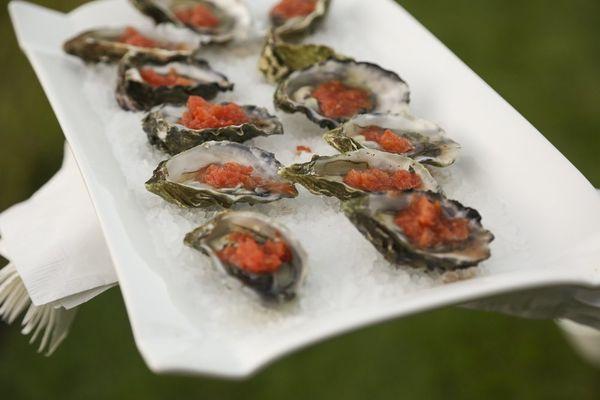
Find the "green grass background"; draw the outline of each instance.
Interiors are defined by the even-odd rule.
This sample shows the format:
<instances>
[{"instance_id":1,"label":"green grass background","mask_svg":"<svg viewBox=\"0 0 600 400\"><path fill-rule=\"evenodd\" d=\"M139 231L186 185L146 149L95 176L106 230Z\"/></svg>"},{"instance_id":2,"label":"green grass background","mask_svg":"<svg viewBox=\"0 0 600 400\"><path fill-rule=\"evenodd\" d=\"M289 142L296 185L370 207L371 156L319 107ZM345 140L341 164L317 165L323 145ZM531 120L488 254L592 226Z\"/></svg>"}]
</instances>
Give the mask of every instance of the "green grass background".
<instances>
[{"instance_id":1,"label":"green grass background","mask_svg":"<svg viewBox=\"0 0 600 400\"><path fill-rule=\"evenodd\" d=\"M248 381L234 382L194 378L155 376L147 370L134 345L119 291L114 289L82 307L67 341L52 358L39 357L15 328L0 324L0 399L97 399L112 398L135 399L259 399L376 398L413 399L600 399L600 373L576 357L552 322L529 321L472 311L445 309L372 327L320 344L280 360ZM600 2L596 0L401 0L402 4L545 134L548 139L580 169L594 185L600 186L600 133ZM0 15L0 210L28 197L60 166L63 136L30 66L17 48L6 10L6 0L2 0ZM40 4L68 12L83 0L36 0Z\"/></svg>"}]
</instances>

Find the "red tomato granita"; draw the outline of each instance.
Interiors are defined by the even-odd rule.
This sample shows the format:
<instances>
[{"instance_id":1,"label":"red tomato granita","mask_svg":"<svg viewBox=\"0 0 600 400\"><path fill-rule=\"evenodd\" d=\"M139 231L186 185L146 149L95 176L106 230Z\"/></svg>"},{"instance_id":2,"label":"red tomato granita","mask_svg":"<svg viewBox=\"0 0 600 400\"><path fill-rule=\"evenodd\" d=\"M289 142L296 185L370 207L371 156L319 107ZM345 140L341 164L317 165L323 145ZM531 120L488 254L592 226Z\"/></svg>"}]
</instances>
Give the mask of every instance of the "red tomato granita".
<instances>
[{"instance_id":1,"label":"red tomato granita","mask_svg":"<svg viewBox=\"0 0 600 400\"><path fill-rule=\"evenodd\" d=\"M190 129L195 129L218 128L230 126L236 126L250 122L250 119L242 107L233 103L219 104L213 104L205 100L199 96L189 96L187 103L187 109L179 122Z\"/></svg>"},{"instance_id":2,"label":"red tomato granita","mask_svg":"<svg viewBox=\"0 0 600 400\"><path fill-rule=\"evenodd\" d=\"M347 85L338 80L332 80L319 84L312 93L312 96L317 99L322 114L329 118L349 118L361 112L368 111L373 108L373 101L370 93L364 89Z\"/></svg>"},{"instance_id":3,"label":"red tomato granita","mask_svg":"<svg viewBox=\"0 0 600 400\"><path fill-rule=\"evenodd\" d=\"M405 170L389 171L376 168L371 168L363 170L353 169L347 172L343 180L345 184L358 189L371 192L402 191L412 189L419 189L422 185L422 181L419 175Z\"/></svg>"},{"instance_id":4,"label":"red tomato granita","mask_svg":"<svg viewBox=\"0 0 600 400\"><path fill-rule=\"evenodd\" d=\"M365 138L368 141L376 142L382 150L392 153L401 154L407 153L414 149L410 141L402 137L397 135L391 130L373 126L365 128L361 133Z\"/></svg>"},{"instance_id":5,"label":"red tomato granita","mask_svg":"<svg viewBox=\"0 0 600 400\"><path fill-rule=\"evenodd\" d=\"M208 6L201 4L196 4L198 5L188 7L180 8L175 11L176 17L182 22L187 25L203 28L215 28L220 24L220 20Z\"/></svg>"},{"instance_id":6,"label":"red tomato granita","mask_svg":"<svg viewBox=\"0 0 600 400\"><path fill-rule=\"evenodd\" d=\"M254 191L257 189L262 189L269 192L291 195L295 194L295 188L290 184L285 182L271 181L265 179L255 174L253 166L248 166L233 162L229 162L222 164L212 163L199 170L196 174L196 180L216 188L233 188L242 187L247 190Z\"/></svg>"},{"instance_id":7,"label":"red tomato granita","mask_svg":"<svg viewBox=\"0 0 600 400\"><path fill-rule=\"evenodd\" d=\"M299 145L297 146L296 147L296 153L300 154L300 153L304 152L308 153L312 153L312 149L310 147L303 145Z\"/></svg>"},{"instance_id":8,"label":"red tomato granita","mask_svg":"<svg viewBox=\"0 0 600 400\"><path fill-rule=\"evenodd\" d=\"M283 263L291 261L292 257L292 253L285 242L278 238L273 240L268 239L260 243L249 234L240 232L234 232L228 235L229 244L219 251L217 254L220 260L227 263L235 266L247 272L255 274L266 274L276 272L280 268Z\"/></svg>"},{"instance_id":9,"label":"red tomato granita","mask_svg":"<svg viewBox=\"0 0 600 400\"><path fill-rule=\"evenodd\" d=\"M430 248L435 246L463 241L467 239L470 233L469 222L466 218L449 218L444 215L440 201L431 201L425 196L418 196L413 199L408 207L396 214L394 222L401 228L408 239L413 245L419 248Z\"/></svg>"},{"instance_id":10,"label":"red tomato granita","mask_svg":"<svg viewBox=\"0 0 600 400\"><path fill-rule=\"evenodd\" d=\"M306 16L310 14L315 11L317 0L282 0L276 5L271 9L270 16L277 20L285 21L292 18L297 17L301 17Z\"/></svg>"},{"instance_id":11,"label":"red tomato granita","mask_svg":"<svg viewBox=\"0 0 600 400\"><path fill-rule=\"evenodd\" d=\"M149 48L160 47L158 42L143 35L136 29L132 27L126 27L125 29L119 38L118 41L122 43L138 47Z\"/></svg>"},{"instance_id":12,"label":"red tomato granita","mask_svg":"<svg viewBox=\"0 0 600 400\"><path fill-rule=\"evenodd\" d=\"M158 73L151 68L143 68L140 70L140 74L143 80L150 85L156 87L188 86L192 86L196 83L192 80L184 77L178 74L174 68L170 68L167 74L162 74Z\"/></svg>"}]
</instances>

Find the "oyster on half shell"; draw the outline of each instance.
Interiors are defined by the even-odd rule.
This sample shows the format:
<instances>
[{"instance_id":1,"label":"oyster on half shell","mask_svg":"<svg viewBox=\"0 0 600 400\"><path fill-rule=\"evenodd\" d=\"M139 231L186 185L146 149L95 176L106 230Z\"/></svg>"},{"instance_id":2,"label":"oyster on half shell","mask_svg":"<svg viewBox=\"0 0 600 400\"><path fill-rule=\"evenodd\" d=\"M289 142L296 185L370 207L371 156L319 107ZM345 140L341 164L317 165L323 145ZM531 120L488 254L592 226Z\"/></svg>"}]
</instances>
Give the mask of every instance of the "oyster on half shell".
<instances>
[{"instance_id":1,"label":"oyster on half shell","mask_svg":"<svg viewBox=\"0 0 600 400\"><path fill-rule=\"evenodd\" d=\"M129 52L135 52L149 55L158 59L179 56L190 56L194 54L199 47L199 43L172 43L144 34L144 36L150 38L156 43L156 47L144 47L125 43L120 40L130 27L123 28L100 28L83 32L70 39L63 44L63 50L67 53L78 57L87 63L94 63L103 62L110 63L118 61Z\"/></svg>"},{"instance_id":2,"label":"oyster on half shell","mask_svg":"<svg viewBox=\"0 0 600 400\"><path fill-rule=\"evenodd\" d=\"M129 0L139 11L148 16L157 24L168 23L189 29L199 35L202 43L223 43L245 34L251 23L251 17L248 9L242 0ZM210 13L213 23L206 24L194 23L194 18L186 17L194 7L200 7ZM197 18L201 21L205 18Z\"/></svg>"},{"instance_id":3,"label":"oyster on half shell","mask_svg":"<svg viewBox=\"0 0 600 400\"><path fill-rule=\"evenodd\" d=\"M397 194L372 194L342 202L342 209L345 214L357 228L377 249L392 264L448 270L471 267L490 257L489 243L495 238L491 233L482 227L480 214L476 210L464 206L457 201L449 200L439 193L416 191L409 191ZM407 209L414 199L423 196L430 201L439 203L444 218L465 220L468 228L468 235L462 240L440 243L432 247L423 248L412 242L404 230L394 221L399 212Z\"/></svg>"},{"instance_id":4,"label":"oyster on half shell","mask_svg":"<svg viewBox=\"0 0 600 400\"><path fill-rule=\"evenodd\" d=\"M195 207L204 208L214 206L230 207L236 203L244 203L255 204L272 202L285 198L291 198L296 197L298 193L294 186L278 176L278 171L282 166L273 154L259 148L231 142L217 142L213 141L194 147L160 163L154 172L152 178L146 182L147 190L162 197L166 200L182 207ZM252 176L266 184L250 189L242 186L217 188L199 180L198 175L200 171L209 166L215 164L222 165L228 163L235 163L245 167L252 167Z\"/></svg>"},{"instance_id":5,"label":"oyster on half shell","mask_svg":"<svg viewBox=\"0 0 600 400\"><path fill-rule=\"evenodd\" d=\"M219 214L211 220L187 234L184 240L185 244L194 248L209 256L213 264L241 281L266 299L278 301L293 299L304 280L306 272L307 255L299 242L295 240L286 228L263 215L250 212L240 212L226 211ZM248 235L258 243L263 244L268 241L283 243L288 248L288 256L276 270L260 272L241 267L223 258L222 254L228 247L235 246L235 242L231 240L232 234Z\"/></svg>"},{"instance_id":6,"label":"oyster on half shell","mask_svg":"<svg viewBox=\"0 0 600 400\"><path fill-rule=\"evenodd\" d=\"M294 164L280 170L279 174L289 181L301 184L313 194L331 196L344 200L365 195L368 192L349 185L343 180L350 170L366 170L370 168L375 168L387 171L407 171L418 175L421 181L421 188L425 190L439 191L440 189L436 181L425 167L412 159L399 155L372 150L363 148L352 152L331 156L321 156L315 155L308 163Z\"/></svg>"},{"instance_id":7,"label":"oyster on half shell","mask_svg":"<svg viewBox=\"0 0 600 400\"><path fill-rule=\"evenodd\" d=\"M310 32L317 28L319 24L323 21L329 10L332 0L306 0L304 1L314 3L314 9L306 15L287 17L278 12L277 7L278 3L275 7L271 9L270 16L271 23L276 34L284 36L293 36L302 35Z\"/></svg>"},{"instance_id":8,"label":"oyster on half shell","mask_svg":"<svg viewBox=\"0 0 600 400\"><path fill-rule=\"evenodd\" d=\"M223 75L213 70L206 61L190 56L177 56L159 59L143 53L129 53L119 63L119 78L116 94L117 101L124 110L148 110L158 105L165 104L184 104L190 95L200 96L208 100L214 98L218 92L233 90L233 84ZM149 72L161 77L174 75L182 83L163 85L154 85L144 80L144 73Z\"/></svg>"},{"instance_id":9,"label":"oyster on half shell","mask_svg":"<svg viewBox=\"0 0 600 400\"><path fill-rule=\"evenodd\" d=\"M282 40L272 31L266 37L259 62L259 69L270 83L277 83L292 72L304 69L316 64L330 59L345 60L349 60L350 58L336 53L333 49L327 46L315 44L299 44L289 43Z\"/></svg>"},{"instance_id":10,"label":"oyster on half shell","mask_svg":"<svg viewBox=\"0 0 600 400\"><path fill-rule=\"evenodd\" d=\"M250 118L249 122L239 125L235 125L216 128L194 129L188 128L179 122L186 110L185 106L164 105L151 111L143 120L143 128L147 135L150 143L171 154L176 154L205 142L225 140L235 142L242 142L258 136L266 136L283 134L283 126L277 117L272 115L264 108L251 105L241 106Z\"/></svg>"},{"instance_id":11,"label":"oyster on half shell","mask_svg":"<svg viewBox=\"0 0 600 400\"><path fill-rule=\"evenodd\" d=\"M441 167L445 167L454 163L460 150L460 145L447 137L443 129L434 123L423 119L417 118L408 114L362 114L345 123L339 127L324 134L323 139L340 152L348 152L363 148L367 148L400 154L412 158L421 163ZM378 142L367 134L374 131L397 136L405 145L403 151L394 151L394 142L388 139Z\"/></svg>"},{"instance_id":12,"label":"oyster on half shell","mask_svg":"<svg viewBox=\"0 0 600 400\"><path fill-rule=\"evenodd\" d=\"M386 70L375 64L350 60L339 60L331 59L305 69L294 72L280 82L274 96L275 105L282 110L289 113L302 112L312 121L324 128L332 129L352 118L357 114L372 113L402 113L407 111L410 97L410 92L407 84L394 72ZM370 109L362 109L354 115L346 115L338 117L326 116L320 104L313 94L319 86L330 82L338 82L349 87L364 91L370 98Z\"/></svg>"}]
</instances>

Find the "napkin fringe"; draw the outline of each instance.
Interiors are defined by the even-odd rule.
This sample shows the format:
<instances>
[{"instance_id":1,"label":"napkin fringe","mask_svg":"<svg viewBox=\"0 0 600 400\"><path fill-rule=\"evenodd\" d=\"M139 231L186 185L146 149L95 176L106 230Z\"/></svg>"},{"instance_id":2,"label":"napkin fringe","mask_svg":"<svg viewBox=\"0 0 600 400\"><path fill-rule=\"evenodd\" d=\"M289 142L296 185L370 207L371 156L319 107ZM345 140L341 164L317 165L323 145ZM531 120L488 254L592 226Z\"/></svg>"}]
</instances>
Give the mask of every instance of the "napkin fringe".
<instances>
[{"instance_id":1,"label":"napkin fringe","mask_svg":"<svg viewBox=\"0 0 600 400\"><path fill-rule=\"evenodd\" d=\"M47 356L51 356L67 336L78 307L68 310L61 308L56 308L50 305L34 306L22 280L13 264L10 263L0 270L0 319L11 325L20 315L24 314L21 333L25 335L31 335L30 344L34 344L39 337L38 353L43 353Z\"/></svg>"}]
</instances>

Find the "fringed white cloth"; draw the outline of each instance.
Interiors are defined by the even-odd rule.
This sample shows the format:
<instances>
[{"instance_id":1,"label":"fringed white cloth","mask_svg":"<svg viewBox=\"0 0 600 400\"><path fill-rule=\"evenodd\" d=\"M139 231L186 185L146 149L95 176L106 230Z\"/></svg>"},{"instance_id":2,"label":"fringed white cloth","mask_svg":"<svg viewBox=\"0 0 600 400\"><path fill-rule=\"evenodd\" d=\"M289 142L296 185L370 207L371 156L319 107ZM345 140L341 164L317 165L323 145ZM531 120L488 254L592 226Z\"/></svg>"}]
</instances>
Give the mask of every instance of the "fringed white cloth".
<instances>
[{"instance_id":1,"label":"fringed white cloth","mask_svg":"<svg viewBox=\"0 0 600 400\"><path fill-rule=\"evenodd\" d=\"M54 176L26 201L14 205L0 214L0 235L2 239L3 254L16 268L34 304L39 306L68 299L68 304L63 304L67 309L90 299L87 292L105 289L115 284L117 279L103 235L95 211L76 163L69 148L65 146L63 163L61 168ZM78 303L76 295L86 293ZM34 248L30 243L36 243Z\"/></svg>"},{"instance_id":2,"label":"fringed white cloth","mask_svg":"<svg viewBox=\"0 0 600 400\"><path fill-rule=\"evenodd\" d=\"M0 318L12 324L23 313L23 333L31 336L32 343L39 339L39 351L50 355L66 336L75 314L74 308L101 293L116 284L116 277L98 220L78 168L69 148L65 145L63 164L61 169L41 188L31 198L0 213L0 254L11 263L1 271L0 290ZM37 243L33 248L30 243Z\"/></svg>"},{"instance_id":3,"label":"fringed white cloth","mask_svg":"<svg viewBox=\"0 0 600 400\"><path fill-rule=\"evenodd\" d=\"M0 319L11 325L19 316L23 315L21 332L25 335L31 335L29 343L34 344L39 338L38 353L44 353L48 356L52 354L66 337L78 308L67 309L50 305L37 306L33 305L23 282L14 266L10 263L0 270Z\"/></svg>"}]
</instances>

